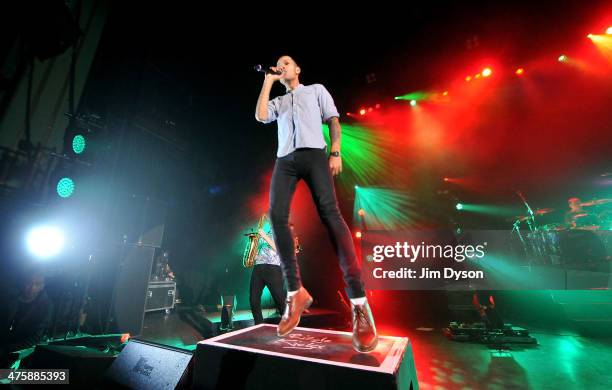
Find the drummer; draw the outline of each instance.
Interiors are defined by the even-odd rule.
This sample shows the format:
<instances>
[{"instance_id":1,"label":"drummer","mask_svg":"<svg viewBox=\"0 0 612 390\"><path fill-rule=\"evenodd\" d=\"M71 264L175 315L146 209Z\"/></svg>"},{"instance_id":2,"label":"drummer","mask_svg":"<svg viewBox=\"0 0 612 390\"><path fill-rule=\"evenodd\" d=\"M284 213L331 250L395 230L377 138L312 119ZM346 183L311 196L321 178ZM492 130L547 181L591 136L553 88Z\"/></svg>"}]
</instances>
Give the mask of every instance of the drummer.
<instances>
[{"instance_id":1,"label":"drummer","mask_svg":"<svg viewBox=\"0 0 612 390\"><path fill-rule=\"evenodd\" d=\"M580 198L574 197L570 197L568 201L569 210L565 214L565 224L570 228L584 227L586 225L596 225L596 217L588 212L582 207L586 206L590 206L590 203L583 203Z\"/></svg>"}]
</instances>

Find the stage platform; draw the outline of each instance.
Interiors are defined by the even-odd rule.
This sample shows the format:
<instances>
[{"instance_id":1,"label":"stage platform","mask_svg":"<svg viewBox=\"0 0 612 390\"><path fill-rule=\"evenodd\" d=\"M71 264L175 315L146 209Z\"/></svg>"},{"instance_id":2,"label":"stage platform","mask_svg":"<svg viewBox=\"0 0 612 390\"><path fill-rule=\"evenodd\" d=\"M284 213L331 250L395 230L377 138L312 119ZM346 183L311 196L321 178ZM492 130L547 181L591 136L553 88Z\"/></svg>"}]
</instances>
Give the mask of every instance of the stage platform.
<instances>
[{"instance_id":1,"label":"stage platform","mask_svg":"<svg viewBox=\"0 0 612 390\"><path fill-rule=\"evenodd\" d=\"M388 389L418 389L415 366L410 342L408 338L381 336L377 348L370 353L360 353L355 351L352 345L352 333L299 327L286 337L277 337L275 325L261 324L199 342L195 351L194 387L207 389L220 388L239 388L346 389L365 388Z\"/></svg>"}]
</instances>

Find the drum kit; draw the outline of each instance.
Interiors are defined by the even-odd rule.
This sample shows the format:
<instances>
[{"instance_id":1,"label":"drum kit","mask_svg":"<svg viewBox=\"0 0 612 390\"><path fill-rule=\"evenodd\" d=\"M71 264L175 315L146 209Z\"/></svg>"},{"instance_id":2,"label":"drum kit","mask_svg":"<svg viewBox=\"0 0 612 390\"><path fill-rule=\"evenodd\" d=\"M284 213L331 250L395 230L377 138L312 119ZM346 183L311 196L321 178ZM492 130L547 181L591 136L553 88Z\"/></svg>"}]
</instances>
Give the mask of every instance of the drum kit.
<instances>
[{"instance_id":1,"label":"drum kit","mask_svg":"<svg viewBox=\"0 0 612 390\"><path fill-rule=\"evenodd\" d=\"M511 219L513 223L512 234L515 242L514 251L526 260L529 265L543 265L560 266L565 268L608 272L610 268L610 249L612 249L612 199L596 199L576 204L576 208L566 213L566 220L562 222L544 223L552 214L555 210L551 208L542 208L533 210L522 193L516 192L526 209L526 215L517 216Z\"/></svg>"}]
</instances>

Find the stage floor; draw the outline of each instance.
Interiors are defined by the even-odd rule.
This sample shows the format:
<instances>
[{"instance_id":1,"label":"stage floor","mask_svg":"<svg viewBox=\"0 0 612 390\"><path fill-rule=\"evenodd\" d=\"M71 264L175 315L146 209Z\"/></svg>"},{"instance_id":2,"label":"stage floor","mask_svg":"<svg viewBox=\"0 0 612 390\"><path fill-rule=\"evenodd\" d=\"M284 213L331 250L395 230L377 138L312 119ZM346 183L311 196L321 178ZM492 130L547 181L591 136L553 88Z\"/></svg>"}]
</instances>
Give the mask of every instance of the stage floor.
<instances>
[{"instance_id":1,"label":"stage floor","mask_svg":"<svg viewBox=\"0 0 612 390\"><path fill-rule=\"evenodd\" d=\"M612 339L589 338L578 336L565 332L552 332L530 328L530 334L538 340L538 346L515 346L501 351L479 344L454 342L445 338L440 328L422 328L390 329L379 323L380 334L409 337L412 343L420 389L463 389L612 389L612 371L609 366L612 359ZM146 318L143 339L189 350L194 350L198 341L204 339L198 332L175 313L165 316L161 313L149 313Z\"/></svg>"},{"instance_id":2,"label":"stage floor","mask_svg":"<svg viewBox=\"0 0 612 390\"><path fill-rule=\"evenodd\" d=\"M206 313L198 311L190 311L185 308L178 307L167 316L164 311L159 311L146 313L145 318L142 339L189 350L195 349L195 344L203 339L204 333L186 319L186 313L191 312L191 318L197 320L201 316L212 323L214 336L220 334L219 329L221 321L221 312ZM340 319L338 312L319 308L311 308L302 318L301 324L310 327L337 327ZM255 324L250 310L239 310L232 316L235 330L244 329ZM268 323L278 323L279 318L274 309L263 310L264 320Z\"/></svg>"}]
</instances>

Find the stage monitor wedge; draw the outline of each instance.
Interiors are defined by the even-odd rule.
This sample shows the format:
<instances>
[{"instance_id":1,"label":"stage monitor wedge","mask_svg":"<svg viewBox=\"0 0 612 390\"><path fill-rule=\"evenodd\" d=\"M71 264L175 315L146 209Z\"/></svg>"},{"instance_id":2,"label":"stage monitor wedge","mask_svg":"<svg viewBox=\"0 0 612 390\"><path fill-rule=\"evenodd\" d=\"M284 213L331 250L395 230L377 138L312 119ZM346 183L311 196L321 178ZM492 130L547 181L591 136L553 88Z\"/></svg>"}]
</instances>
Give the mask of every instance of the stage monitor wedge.
<instances>
[{"instance_id":1,"label":"stage monitor wedge","mask_svg":"<svg viewBox=\"0 0 612 390\"><path fill-rule=\"evenodd\" d=\"M190 363L192 359L192 352L140 340L132 339L125 347L104 375L104 381L105 388L112 388L151 389L160 390L180 388L189 388L191 384L191 378Z\"/></svg>"}]
</instances>

